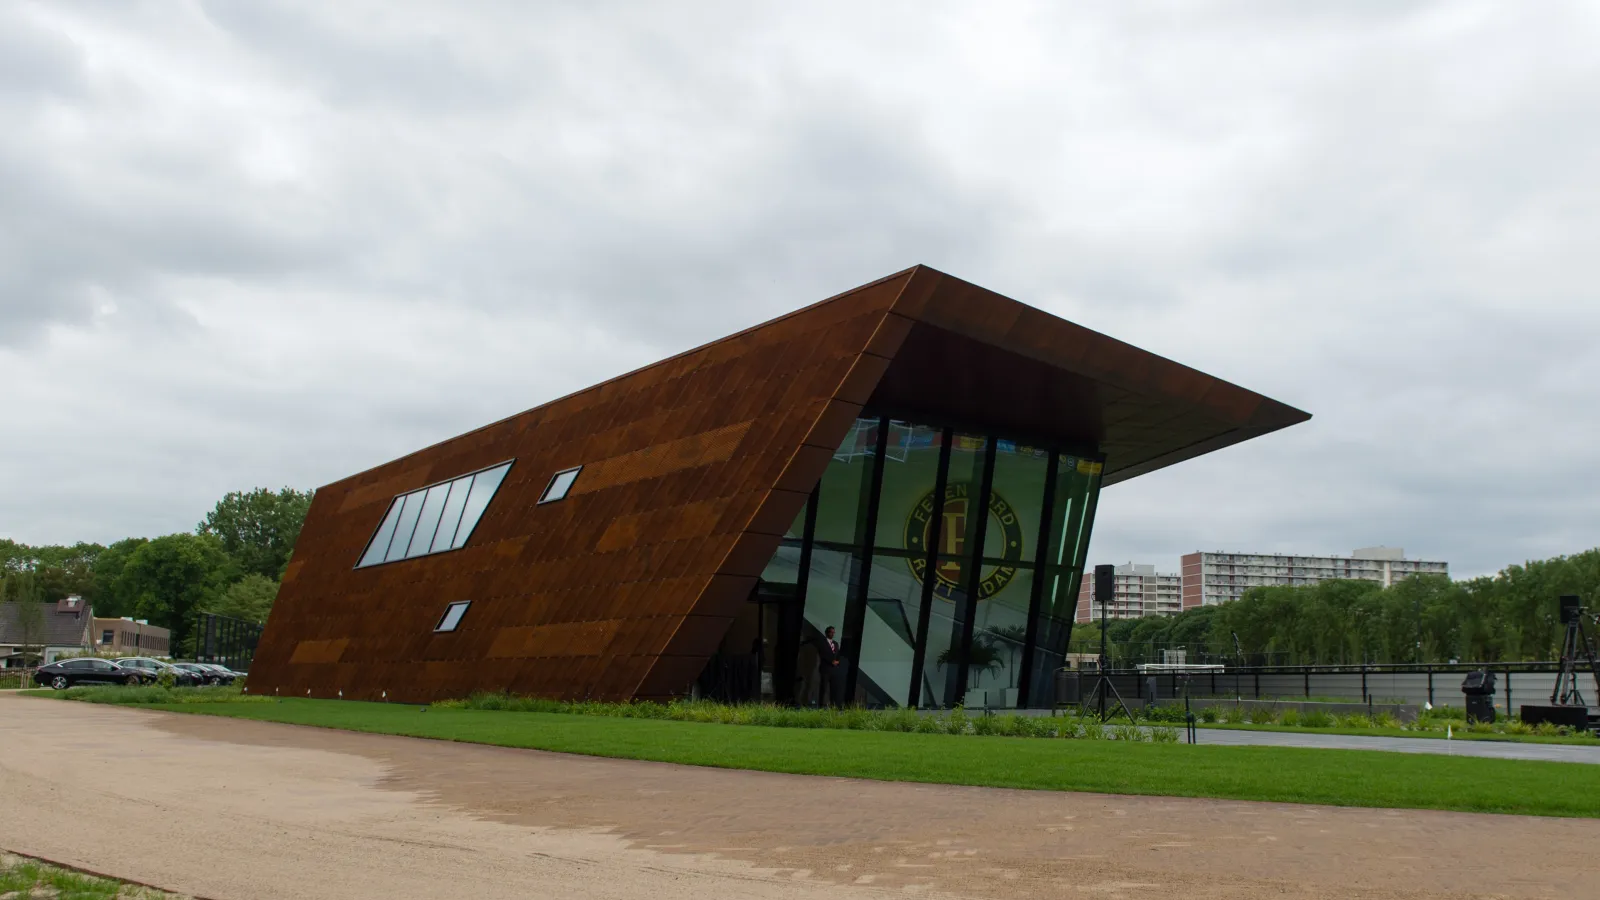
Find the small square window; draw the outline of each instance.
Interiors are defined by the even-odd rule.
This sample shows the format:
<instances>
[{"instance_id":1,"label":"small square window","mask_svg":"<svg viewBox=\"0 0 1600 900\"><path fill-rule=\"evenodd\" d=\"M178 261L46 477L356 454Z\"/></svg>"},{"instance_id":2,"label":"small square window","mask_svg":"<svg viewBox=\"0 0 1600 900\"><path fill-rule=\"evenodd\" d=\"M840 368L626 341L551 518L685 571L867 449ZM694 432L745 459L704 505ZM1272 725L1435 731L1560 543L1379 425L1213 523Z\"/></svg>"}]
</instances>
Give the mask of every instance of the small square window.
<instances>
[{"instance_id":1,"label":"small square window","mask_svg":"<svg viewBox=\"0 0 1600 900\"><path fill-rule=\"evenodd\" d=\"M452 632L456 629L470 605L470 601L450 603L435 629L436 632Z\"/></svg>"},{"instance_id":2,"label":"small square window","mask_svg":"<svg viewBox=\"0 0 1600 900\"><path fill-rule=\"evenodd\" d=\"M538 503L544 503L562 500L569 492L580 472L581 466L558 472L552 477Z\"/></svg>"}]
</instances>

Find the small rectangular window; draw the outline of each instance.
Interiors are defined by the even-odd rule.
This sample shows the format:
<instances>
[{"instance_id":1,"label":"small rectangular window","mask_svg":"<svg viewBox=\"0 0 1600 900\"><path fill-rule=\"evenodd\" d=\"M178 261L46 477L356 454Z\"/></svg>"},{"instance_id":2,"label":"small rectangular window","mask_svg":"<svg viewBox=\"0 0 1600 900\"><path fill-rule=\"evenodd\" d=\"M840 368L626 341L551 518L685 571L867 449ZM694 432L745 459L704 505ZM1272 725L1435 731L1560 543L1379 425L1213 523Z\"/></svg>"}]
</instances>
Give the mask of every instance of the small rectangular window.
<instances>
[{"instance_id":1,"label":"small rectangular window","mask_svg":"<svg viewBox=\"0 0 1600 900\"><path fill-rule=\"evenodd\" d=\"M470 604L470 601L450 603L435 629L436 632L450 632L456 629Z\"/></svg>"},{"instance_id":2,"label":"small rectangular window","mask_svg":"<svg viewBox=\"0 0 1600 900\"><path fill-rule=\"evenodd\" d=\"M553 476L539 500L540 504L561 500L566 496L575 482L581 470L581 466L558 472Z\"/></svg>"}]
</instances>

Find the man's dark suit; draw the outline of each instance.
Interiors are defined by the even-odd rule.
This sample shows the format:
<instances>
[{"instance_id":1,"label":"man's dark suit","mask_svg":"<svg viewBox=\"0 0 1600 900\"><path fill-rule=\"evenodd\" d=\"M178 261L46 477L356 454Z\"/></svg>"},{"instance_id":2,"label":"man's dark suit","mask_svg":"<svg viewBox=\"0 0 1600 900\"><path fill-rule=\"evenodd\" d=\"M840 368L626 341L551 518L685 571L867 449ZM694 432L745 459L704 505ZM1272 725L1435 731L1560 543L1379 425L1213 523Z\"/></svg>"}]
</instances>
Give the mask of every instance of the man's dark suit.
<instances>
[{"instance_id":1,"label":"man's dark suit","mask_svg":"<svg viewBox=\"0 0 1600 900\"><path fill-rule=\"evenodd\" d=\"M842 655L842 647L835 641L831 642L824 636L817 641L820 680L819 705L839 707L845 706L845 669L846 663Z\"/></svg>"}]
</instances>

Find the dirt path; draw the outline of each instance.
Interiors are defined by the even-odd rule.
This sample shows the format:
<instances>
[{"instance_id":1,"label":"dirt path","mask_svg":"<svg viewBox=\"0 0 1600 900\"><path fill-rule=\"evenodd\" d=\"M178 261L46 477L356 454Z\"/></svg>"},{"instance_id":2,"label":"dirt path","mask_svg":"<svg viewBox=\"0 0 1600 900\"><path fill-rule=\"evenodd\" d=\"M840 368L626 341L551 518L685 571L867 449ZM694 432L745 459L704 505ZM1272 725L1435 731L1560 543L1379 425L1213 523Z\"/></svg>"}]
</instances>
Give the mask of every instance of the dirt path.
<instances>
[{"instance_id":1,"label":"dirt path","mask_svg":"<svg viewBox=\"0 0 1600 900\"><path fill-rule=\"evenodd\" d=\"M907 785L678 767L159 713L0 695L0 847L209 898L649 898L836 898L897 896L1032 897L1337 898L1594 897L1600 822Z\"/></svg>"}]
</instances>

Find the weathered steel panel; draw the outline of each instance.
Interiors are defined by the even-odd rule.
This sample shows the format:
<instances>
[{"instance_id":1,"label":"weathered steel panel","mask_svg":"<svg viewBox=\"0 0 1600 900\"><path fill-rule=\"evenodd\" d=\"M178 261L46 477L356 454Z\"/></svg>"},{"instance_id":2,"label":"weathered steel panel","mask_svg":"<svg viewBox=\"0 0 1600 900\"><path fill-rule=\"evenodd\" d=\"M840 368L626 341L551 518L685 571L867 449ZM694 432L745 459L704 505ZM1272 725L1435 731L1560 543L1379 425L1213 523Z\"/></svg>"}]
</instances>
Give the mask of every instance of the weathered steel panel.
<instances>
[{"instance_id":1,"label":"weathered steel panel","mask_svg":"<svg viewBox=\"0 0 1600 900\"><path fill-rule=\"evenodd\" d=\"M1093 444L1106 454L1108 483L1304 420L1304 413L931 269L919 266L334 483L318 490L252 666L252 692L421 702L486 690L593 699L663 698L684 693L716 647L857 415L887 413L1038 439ZM395 495L509 460L515 461L463 549L357 569L355 564ZM555 471L584 466L566 499L540 505L539 498ZM456 631L433 633L447 603L473 601Z\"/></svg>"}]
</instances>

